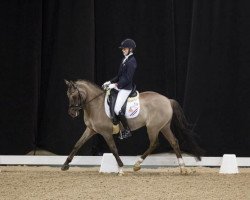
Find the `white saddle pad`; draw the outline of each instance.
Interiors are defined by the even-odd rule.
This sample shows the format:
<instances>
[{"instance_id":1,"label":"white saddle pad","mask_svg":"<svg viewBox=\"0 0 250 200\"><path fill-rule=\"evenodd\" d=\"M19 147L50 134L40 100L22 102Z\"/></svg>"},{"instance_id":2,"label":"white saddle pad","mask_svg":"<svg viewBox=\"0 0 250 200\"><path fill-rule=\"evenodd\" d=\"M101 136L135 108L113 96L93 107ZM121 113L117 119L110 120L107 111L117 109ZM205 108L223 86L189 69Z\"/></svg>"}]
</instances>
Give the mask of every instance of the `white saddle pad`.
<instances>
[{"instance_id":1,"label":"white saddle pad","mask_svg":"<svg viewBox=\"0 0 250 200\"><path fill-rule=\"evenodd\" d=\"M139 94L137 91L137 95L136 97L132 97L128 98L126 108L125 117L128 118L133 118L137 117L140 111ZM110 118L110 109L108 104L107 101L109 94L109 92L107 92L105 96L104 107L105 107L105 111L108 117Z\"/></svg>"}]
</instances>

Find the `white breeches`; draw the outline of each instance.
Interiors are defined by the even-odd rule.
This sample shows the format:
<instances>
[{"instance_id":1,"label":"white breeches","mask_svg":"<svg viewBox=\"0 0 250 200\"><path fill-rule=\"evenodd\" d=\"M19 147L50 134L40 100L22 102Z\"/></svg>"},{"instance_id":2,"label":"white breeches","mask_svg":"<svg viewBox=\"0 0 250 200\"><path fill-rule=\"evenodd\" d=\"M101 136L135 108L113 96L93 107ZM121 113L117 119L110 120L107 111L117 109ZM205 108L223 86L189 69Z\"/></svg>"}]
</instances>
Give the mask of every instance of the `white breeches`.
<instances>
[{"instance_id":1,"label":"white breeches","mask_svg":"<svg viewBox=\"0 0 250 200\"><path fill-rule=\"evenodd\" d=\"M119 91L116 102L114 109L114 110L117 116L118 114L119 116L119 113L121 109L128 97L132 90L128 90L123 89L119 90Z\"/></svg>"}]
</instances>

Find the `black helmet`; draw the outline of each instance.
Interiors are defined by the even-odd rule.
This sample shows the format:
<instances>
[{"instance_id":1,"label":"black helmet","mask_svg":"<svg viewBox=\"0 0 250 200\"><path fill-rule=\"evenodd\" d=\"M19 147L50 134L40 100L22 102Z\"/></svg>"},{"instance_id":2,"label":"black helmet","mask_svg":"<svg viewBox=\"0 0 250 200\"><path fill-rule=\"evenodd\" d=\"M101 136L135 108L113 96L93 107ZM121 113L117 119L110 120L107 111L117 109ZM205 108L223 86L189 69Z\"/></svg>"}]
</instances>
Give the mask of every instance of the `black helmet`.
<instances>
[{"instance_id":1,"label":"black helmet","mask_svg":"<svg viewBox=\"0 0 250 200\"><path fill-rule=\"evenodd\" d=\"M122 41L120 47L118 48L130 48L135 49L136 47L136 42L135 44L134 40L130 39L126 39Z\"/></svg>"}]
</instances>

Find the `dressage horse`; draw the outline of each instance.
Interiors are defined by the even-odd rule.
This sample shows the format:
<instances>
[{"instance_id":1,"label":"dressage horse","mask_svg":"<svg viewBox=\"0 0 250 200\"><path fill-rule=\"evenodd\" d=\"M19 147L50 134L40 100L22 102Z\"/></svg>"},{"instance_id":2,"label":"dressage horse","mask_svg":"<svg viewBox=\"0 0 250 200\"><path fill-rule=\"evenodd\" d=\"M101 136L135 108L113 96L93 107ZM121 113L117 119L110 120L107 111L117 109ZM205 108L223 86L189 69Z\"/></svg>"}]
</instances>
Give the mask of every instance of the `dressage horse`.
<instances>
[{"instance_id":1,"label":"dressage horse","mask_svg":"<svg viewBox=\"0 0 250 200\"><path fill-rule=\"evenodd\" d=\"M133 119L128 119L129 126L132 131L144 126L146 126L150 143L149 147L134 165L133 169L136 171L140 170L141 166L140 166L143 161L158 145L158 136L160 131L168 141L176 154L180 168L180 173L187 173L178 142L183 143L189 148L189 152L194 155L196 159L200 160L203 151L197 144L191 131L181 108L177 101L168 98L156 92L142 92L139 97L141 109L139 115ZM101 134L107 143L117 162L119 167L119 175L123 174L122 168L123 164L118 154L118 151L113 136L113 124L106 114L104 108L105 91L104 91L97 85L85 80L79 80L74 82L65 80L67 87L67 94L69 101L69 108L68 113L73 117L79 116L79 112L82 108L84 115L84 122L86 126L86 129L80 139L78 140L69 156L67 158L61 169L64 170L69 170L69 164L81 146L94 135L98 133Z\"/></svg>"}]
</instances>

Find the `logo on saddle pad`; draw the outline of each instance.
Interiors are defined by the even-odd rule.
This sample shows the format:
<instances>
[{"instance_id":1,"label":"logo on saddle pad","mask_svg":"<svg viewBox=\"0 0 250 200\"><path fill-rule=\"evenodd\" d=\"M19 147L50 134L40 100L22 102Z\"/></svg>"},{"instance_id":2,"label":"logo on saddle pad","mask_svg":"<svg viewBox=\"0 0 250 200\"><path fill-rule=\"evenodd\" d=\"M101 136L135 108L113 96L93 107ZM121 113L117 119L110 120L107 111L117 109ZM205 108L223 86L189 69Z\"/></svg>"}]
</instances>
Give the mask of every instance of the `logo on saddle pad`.
<instances>
[{"instance_id":1,"label":"logo on saddle pad","mask_svg":"<svg viewBox=\"0 0 250 200\"><path fill-rule=\"evenodd\" d=\"M126 106L125 117L128 118L133 118L137 117L140 111L139 94L138 90L137 92L136 90L137 95L134 97L129 97L127 100L127 105L125 101ZM105 107L105 111L108 117L110 118L110 109L107 101L110 93L108 92L107 91L105 98L104 105Z\"/></svg>"}]
</instances>

